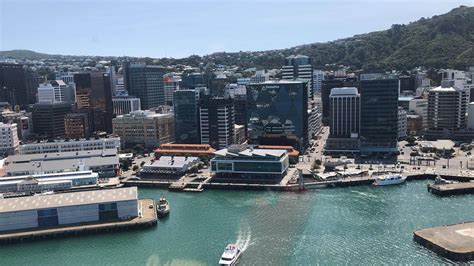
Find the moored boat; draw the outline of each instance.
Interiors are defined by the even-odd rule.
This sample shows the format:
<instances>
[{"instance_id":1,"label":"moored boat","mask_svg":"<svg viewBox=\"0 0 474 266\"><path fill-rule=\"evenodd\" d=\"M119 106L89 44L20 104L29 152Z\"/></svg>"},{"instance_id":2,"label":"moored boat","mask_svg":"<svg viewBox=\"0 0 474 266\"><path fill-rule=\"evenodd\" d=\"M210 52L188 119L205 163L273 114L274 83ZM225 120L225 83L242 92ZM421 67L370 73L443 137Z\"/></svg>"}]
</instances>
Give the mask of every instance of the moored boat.
<instances>
[{"instance_id":1,"label":"moored boat","mask_svg":"<svg viewBox=\"0 0 474 266\"><path fill-rule=\"evenodd\" d=\"M235 265L237 264L242 252L242 251L238 245L236 244L229 244L224 251L219 261L219 265Z\"/></svg>"},{"instance_id":2,"label":"moored boat","mask_svg":"<svg viewBox=\"0 0 474 266\"><path fill-rule=\"evenodd\" d=\"M156 209L158 217L160 217L160 218L168 215L170 210L170 206L168 201L167 201L165 197L161 197L158 203L157 202L157 207Z\"/></svg>"},{"instance_id":3,"label":"moored boat","mask_svg":"<svg viewBox=\"0 0 474 266\"><path fill-rule=\"evenodd\" d=\"M378 186L393 185L400 184L406 181L406 176L404 176L400 174L388 174L386 175L380 176L376 178L373 184Z\"/></svg>"}]
</instances>

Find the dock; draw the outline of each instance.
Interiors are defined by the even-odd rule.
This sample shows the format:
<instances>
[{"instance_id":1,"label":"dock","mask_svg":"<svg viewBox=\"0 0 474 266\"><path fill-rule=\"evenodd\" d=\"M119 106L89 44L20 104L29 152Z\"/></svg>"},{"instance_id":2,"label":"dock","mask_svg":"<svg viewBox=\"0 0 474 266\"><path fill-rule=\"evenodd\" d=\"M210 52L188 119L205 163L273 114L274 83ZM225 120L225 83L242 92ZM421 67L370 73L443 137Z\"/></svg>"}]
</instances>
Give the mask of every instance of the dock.
<instances>
[{"instance_id":1,"label":"dock","mask_svg":"<svg viewBox=\"0 0 474 266\"><path fill-rule=\"evenodd\" d=\"M474 193L474 182L460 182L462 183L444 184L429 184L428 187L428 191L436 195L441 196L455 195L462 194L467 194Z\"/></svg>"},{"instance_id":2,"label":"dock","mask_svg":"<svg viewBox=\"0 0 474 266\"><path fill-rule=\"evenodd\" d=\"M468 222L464 223L450 225L419 230L414 232L414 241L425 247L446 258L457 261L470 261L474 260L474 222Z\"/></svg>"},{"instance_id":3,"label":"dock","mask_svg":"<svg viewBox=\"0 0 474 266\"><path fill-rule=\"evenodd\" d=\"M105 232L124 231L135 229L148 228L157 225L157 219L156 208L149 209L150 204L156 205L154 199L143 199L138 201L141 208L139 211L139 216L131 220L123 221L113 221L105 223L97 223L83 224L50 228L34 228L30 230L14 231L12 232L0 233L0 244L5 244L18 243L28 241L46 239L62 238L63 237L85 235L101 233Z\"/></svg>"}]
</instances>

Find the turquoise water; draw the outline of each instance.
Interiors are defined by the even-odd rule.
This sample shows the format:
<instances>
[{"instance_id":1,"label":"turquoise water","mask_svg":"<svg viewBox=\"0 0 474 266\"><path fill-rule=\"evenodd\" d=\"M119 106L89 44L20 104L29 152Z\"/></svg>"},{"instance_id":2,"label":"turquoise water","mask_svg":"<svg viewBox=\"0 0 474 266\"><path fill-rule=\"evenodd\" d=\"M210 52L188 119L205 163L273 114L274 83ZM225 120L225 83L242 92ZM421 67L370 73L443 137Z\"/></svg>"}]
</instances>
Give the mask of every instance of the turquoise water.
<instances>
[{"instance_id":1,"label":"turquoise water","mask_svg":"<svg viewBox=\"0 0 474 266\"><path fill-rule=\"evenodd\" d=\"M426 192L426 181L415 181L400 186L382 187L362 186L358 187L310 190L302 194L292 193L231 191L207 191L200 193L175 193L154 189L139 189L140 197L152 197L158 199L164 192L172 205L170 217L159 222L157 227L145 230L25 243L0 247L0 265L216 265L221 254L227 243L237 242L246 249L241 260L241 265L328 265L349 264L353 265L396 264L426 265L451 263L413 242L412 232L417 229L474 220L474 195L468 195L440 198Z\"/></svg>"}]
</instances>

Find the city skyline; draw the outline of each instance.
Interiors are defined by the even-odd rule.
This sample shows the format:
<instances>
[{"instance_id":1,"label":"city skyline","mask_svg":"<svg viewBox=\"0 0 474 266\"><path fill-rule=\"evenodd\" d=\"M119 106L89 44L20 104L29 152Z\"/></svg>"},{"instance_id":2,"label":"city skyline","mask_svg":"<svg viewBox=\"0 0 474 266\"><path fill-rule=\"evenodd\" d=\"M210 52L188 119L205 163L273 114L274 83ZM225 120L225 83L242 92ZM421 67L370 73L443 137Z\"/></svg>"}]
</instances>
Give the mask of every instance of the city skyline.
<instances>
[{"instance_id":1,"label":"city skyline","mask_svg":"<svg viewBox=\"0 0 474 266\"><path fill-rule=\"evenodd\" d=\"M0 5L0 50L26 49L44 53L71 55L138 56L183 58L194 54L203 55L218 52L259 51L288 48L310 43L331 41L359 34L388 29L393 24L407 24L420 18L443 14L460 5L472 6L472 1L418 1L414 2L374 1L341 2L336 5L327 1L299 1L295 4L284 1L259 1L255 2L243 1L228 1L224 3L213 1L181 1L137 2L127 1L94 3L90 1L19 1L1 0ZM35 16L35 23L30 23ZM73 10L75 15L71 16Z\"/></svg>"}]
</instances>

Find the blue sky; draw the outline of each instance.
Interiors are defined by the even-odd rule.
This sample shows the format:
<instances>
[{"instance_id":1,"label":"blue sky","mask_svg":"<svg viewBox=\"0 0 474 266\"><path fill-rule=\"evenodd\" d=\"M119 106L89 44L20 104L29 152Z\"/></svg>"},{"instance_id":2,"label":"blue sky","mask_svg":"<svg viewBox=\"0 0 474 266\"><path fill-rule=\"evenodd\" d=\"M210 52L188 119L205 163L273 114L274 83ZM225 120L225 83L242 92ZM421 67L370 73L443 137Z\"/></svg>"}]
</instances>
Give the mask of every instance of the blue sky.
<instances>
[{"instance_id":1,"label":"blue sky","mask_svg":"<svg viewBox=\"0 0 474 266\"><path fill-rule=\"evenodd\" d=\"M55 0L51 1L37 0L0 0L0 50L25 49L54 54L89 55L119 55L161 57L184 57L194 54L202 55L222 51L252 51L285 48L308 43L329 41L354 35L388 28L393 24L407 23L418 19L444 13L460 5L474 6L474 0L461 1L451 0L391 0L313 1L253 0L232 1L224 0L216 1L186 0L163 1L101 0Z\"/></svg>"}]
</instances>

